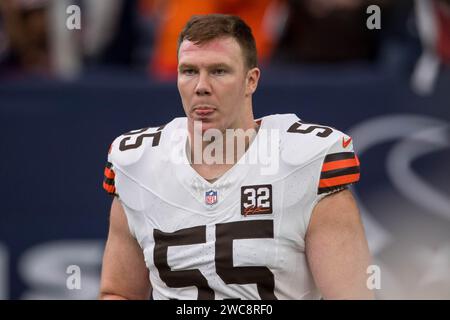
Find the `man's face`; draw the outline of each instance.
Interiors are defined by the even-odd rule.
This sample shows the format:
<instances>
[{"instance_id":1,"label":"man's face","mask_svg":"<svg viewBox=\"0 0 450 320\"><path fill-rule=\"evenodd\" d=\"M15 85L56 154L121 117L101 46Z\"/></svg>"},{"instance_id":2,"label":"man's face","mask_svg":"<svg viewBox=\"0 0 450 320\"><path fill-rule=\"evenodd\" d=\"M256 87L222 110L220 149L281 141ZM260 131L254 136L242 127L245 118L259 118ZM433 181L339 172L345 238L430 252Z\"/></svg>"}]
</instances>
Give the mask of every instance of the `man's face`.
<instances>
[{"instance_id":1,"label":"man's face","mask_svg":"<svg viewBox=\"0 0 450 320\"><path fill-rule=\"evenodd\" d=\"M188 118L188 125L192 130L194 121L202 121L202 132L210 128L215 128L223 131L228 128L240 128L245 111L245 99L255 90L249 87L242 51L236 40L230 37L215 39L201 45L195 45L192 41L185 40L180 44L178 62L178 79L177 83L184 110Z\"/></svg>"}]
</instances>

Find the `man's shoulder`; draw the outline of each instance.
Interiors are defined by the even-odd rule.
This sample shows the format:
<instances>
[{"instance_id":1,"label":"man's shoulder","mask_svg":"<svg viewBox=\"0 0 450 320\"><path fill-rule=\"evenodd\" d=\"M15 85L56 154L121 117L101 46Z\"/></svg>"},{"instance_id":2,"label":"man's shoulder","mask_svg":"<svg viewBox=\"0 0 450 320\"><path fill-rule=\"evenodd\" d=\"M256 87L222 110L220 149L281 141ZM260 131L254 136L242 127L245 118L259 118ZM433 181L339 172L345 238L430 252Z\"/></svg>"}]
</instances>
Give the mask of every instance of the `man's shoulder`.
<instances>
[{"instance_id":1,"label":"man's shoulder","mask_svg":"<svg viewBox=\"0 0 450 320\"><path fill-rule=\"evenodd\" d=\"M302 165L318 159L322 159L330 153L353 152L352 138L336 128L318 123L312 123L303 120L294 114L279 114L269 116L275 127L279 129L280 143L280 150L282 159L287 163L293 165Z\"/></svg>"},{"instance_id":2,"label":"man's shoulder","mask_svg":"<svg viewBox=\"0 0 450 320\"><path fill-rule=\"evenodd\" d=\"M128 166L137 162L147 153L164 153L165 150L171 148L167 144L171 142L171 138L176 130L185 131L186 123L186 118L176 118L165 124L154 126L150 126L126 132L115 138L110 147L108 157L110 162L114 163L115 166Z\"/></svg>"}]
</instances>

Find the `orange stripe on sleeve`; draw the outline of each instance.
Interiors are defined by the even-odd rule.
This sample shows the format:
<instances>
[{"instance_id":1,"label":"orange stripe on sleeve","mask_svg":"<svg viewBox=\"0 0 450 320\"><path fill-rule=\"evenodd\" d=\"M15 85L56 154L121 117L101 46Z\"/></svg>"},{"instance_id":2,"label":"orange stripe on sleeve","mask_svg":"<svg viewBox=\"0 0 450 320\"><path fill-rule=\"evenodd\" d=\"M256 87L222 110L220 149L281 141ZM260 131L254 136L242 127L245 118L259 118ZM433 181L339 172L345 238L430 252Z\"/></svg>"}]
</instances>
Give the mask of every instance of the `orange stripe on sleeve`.
<instances>
[{"instance_id":1,"label":"orange stripe on sleeve","mask_svg":"<svg viewBox=\"0 0 450 320\"><path fill-rule=\"evenodd\" d=\"M115 186L109 185L107 183L103 182L103 188L109 193L114 193L115 191Z\"/></svg>"},{"instance_id":2,"label":"orange stripe on sleeve","mask_svg":"<svg viewBox=\"0 0 450 320\"><path fill-rule=\"evenodd\" d=\"M355 174L351 174L332 178L325 179L321 179L319 184L319 188L333 187L336 186L353 183L358 181L360 177L359 173Z\"/></svg>"},{"instance_id":3,"label":"orange stripe on sleeve","mask_svg":"<svg viewBox=\"0 0 450 320\"><path fill-rule=\"evenodd\" d=\"M356 156L355 158L351 159L341 160L328 162L323 164L322 168L322 172L327 171L344 168L357 166L360 164Z\"/></svg>"},{"instance_id":4,"label":"orange stripe on sleeve","mask_svg":"<svg viewBox=\"0 0 450 320\"><path fill-rule=\"evenodd\" d=\"M115 175L114 171L113 171L110 169L106 167L105 166L104 175L109 179L114 179Z\"/></svg>"}]
</instances>

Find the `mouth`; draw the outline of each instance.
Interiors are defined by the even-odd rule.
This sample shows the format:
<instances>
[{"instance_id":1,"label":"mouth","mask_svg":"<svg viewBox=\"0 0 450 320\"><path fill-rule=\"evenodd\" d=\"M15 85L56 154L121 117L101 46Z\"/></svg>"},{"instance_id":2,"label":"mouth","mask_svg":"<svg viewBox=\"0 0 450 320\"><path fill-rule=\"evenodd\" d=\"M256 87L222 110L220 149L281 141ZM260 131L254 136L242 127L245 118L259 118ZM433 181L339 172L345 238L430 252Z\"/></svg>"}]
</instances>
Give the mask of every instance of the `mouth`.
<instances>
[{"instance_id":1,"label":"mouth","mask_svg":"<svg viewBox=\"0 0 450 320\"><path fill-rule=\"evenodd\" d=\"M207 117L212 115L215 111L215 108L207 106L198 106L193 109L194 114L198 117L201 118L207 118Z\"/></svg>"}]
</instances>

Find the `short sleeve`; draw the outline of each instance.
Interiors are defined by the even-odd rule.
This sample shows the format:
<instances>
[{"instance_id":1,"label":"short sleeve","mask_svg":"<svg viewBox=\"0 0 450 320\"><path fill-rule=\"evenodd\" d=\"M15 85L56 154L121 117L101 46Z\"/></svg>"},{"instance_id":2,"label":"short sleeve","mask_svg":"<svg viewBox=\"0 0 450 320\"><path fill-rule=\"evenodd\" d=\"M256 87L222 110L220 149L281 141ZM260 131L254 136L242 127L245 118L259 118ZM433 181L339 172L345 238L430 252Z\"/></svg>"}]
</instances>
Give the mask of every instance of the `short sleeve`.
<instances>
[{"instance_id":1,"label":"short sleeve","mask_svg":"<svg viewBox=\"0 0 450 320\"><path fill-rule=\"evenodd\" d=\"M359 181L360 177L360 163L358 158L354 151L353 146L352 138L342 133L339 138L328 150L324 158L321 168L319 184L317 190L318 195L323 196L346 188L346 187Z\"/></svg>"},{"instance_id":2,"label":"short sleeve","mask_svg":"<svg viewBox=\"0 0 450 320\"><path fill-rule=\"evenodd\" d=\"M115 174L113 169L113 165L112 163L108 161L105 166L104 171L103 188L108 194L112 195L116 195L115 180Z\"/></svg>"},{"instance_id":3,"label":"short sleeve","mask_svg":"<svg viewBox=\"0 0 450 320\"><path fill-rule=\"evenodd\" d=\"M116 194L115 179L115 174L112 161L111 160L111 155L113 144L111 144L108 151L108 159L104 169L103 189L109 194L114 196L118 195Z\"/></svg>"}]
</instances>

